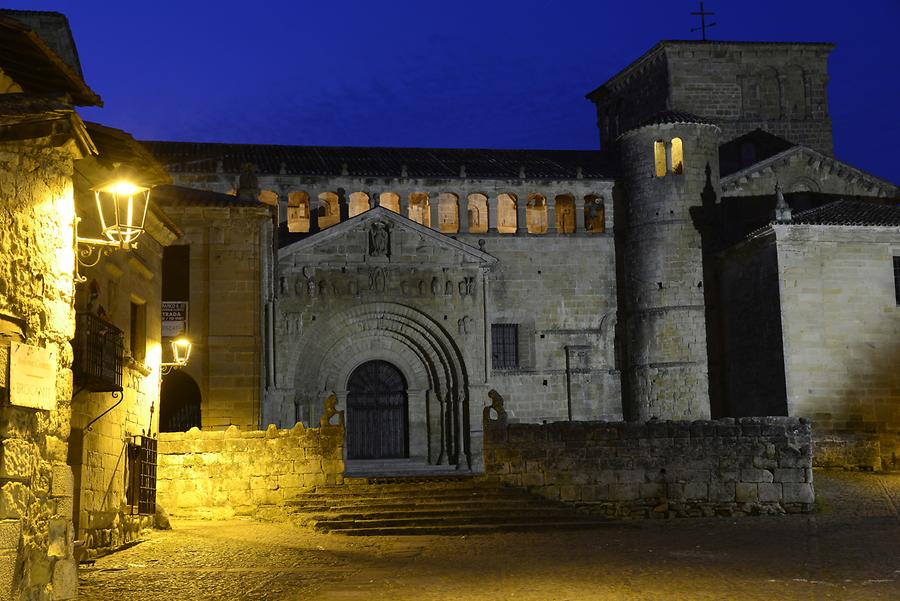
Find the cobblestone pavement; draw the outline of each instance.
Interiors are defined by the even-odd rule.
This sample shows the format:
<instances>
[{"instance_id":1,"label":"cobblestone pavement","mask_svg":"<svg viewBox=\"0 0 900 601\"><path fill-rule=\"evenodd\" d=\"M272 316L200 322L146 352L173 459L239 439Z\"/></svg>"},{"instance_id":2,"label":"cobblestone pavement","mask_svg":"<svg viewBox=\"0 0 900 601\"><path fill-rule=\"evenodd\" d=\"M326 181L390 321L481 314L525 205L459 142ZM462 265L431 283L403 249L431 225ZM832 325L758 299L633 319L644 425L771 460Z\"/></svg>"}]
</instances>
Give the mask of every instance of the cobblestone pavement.
<instances>
[{"instance_id":1,"label":"cobblestone pavement","mask_svg":"<svg viewBox=\"0 0 900 601\"><path fill-rule=\"evenodd\" d=\"M320 534L289 525L246 520L225 522L175 521L173 531L155 532L144 542L103 558L80 572L80 599L110 601L223 599L284 600L398 600L479 599L576 600L600 599L657 600L865 600L900 600L900 474L884 475L816 472L815 481L821 509L817 515L619 522L591 531L476 535L465 537L381 537L359 538Z\"/></svg>"}]
</instances>

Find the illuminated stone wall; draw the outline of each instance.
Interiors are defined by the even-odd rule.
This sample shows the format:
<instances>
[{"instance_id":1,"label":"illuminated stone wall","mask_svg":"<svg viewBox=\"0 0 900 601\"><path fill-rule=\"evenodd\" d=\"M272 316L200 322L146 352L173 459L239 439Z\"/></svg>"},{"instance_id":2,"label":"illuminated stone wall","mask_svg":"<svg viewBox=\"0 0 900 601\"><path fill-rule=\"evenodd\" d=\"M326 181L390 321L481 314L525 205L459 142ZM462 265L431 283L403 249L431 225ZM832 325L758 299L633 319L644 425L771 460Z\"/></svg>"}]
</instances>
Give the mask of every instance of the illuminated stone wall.
<instances>
[{"instance_id":1,"label":"illuminated stone wall","mask_svg":"<svg viewBox=\"0 0 900 601\"><path fill-rule=\"evenodd\" d=\"M190 244L190 293L187 336L194 344L189 365L184 370L199 386L201 397L201 428L222 430L233 424L246 429L259 429L261 422L261 398L265 385L263 373L265 351L263 343L265 304L271 295L272 225L268 207L222 207L169 205L164 208L185 232L177 244Z\"/></svg>"},{"instance_id":2,"label":"illuminated stone wall","mask_svg":"<svg viewBox=\"0 0 900 601\"><path fill-rule=\"evenodd\" d=\"M784 225L774 225L777 243L788 410L790 415L804 416L812 419L817 436L823 437L821 463L851 467L897 469L900 464L900 312L894 292L893 257L900 255L900 233L897 228ZM879 463L864 447L878 444Z\"/></svg>"},{"instance_id":3,"label":"illuminated stone wall","mask_svg":"<svg viewBox=\"0 0 900 601\"><path fill-rule=\"evenodd\" d=\"M338 426L308 429L299 424L289 430L277 430L273 424L266 431L241 431L234 425L223 431L201 431L195 428L185 433L160 433L157 501L170 515L225 519L236 514L247 515L254 513L259 506L278 504L301 492L320 485L343 484L343 428Z\"/></svg>"},{"instance_id":4,"label":"illuminated stone wall","mask_svg":"<svg viewBox=\"0 0 900 601\"><path fill-rule=\"evenodd\" d=\"M768 417L696 421L657 421L642 423L606 422L560 422L548 424L506 424L495 420L485 424L485 477L515 486L519 485L548 498L579 504L588 510L613 517L650 517L740 515L811 512L815 508L811 456L811 431L808 419Z\"/></svg>"},{"instance_id":5,"label":"illuminated stone wall","mask_svg":"<svg viewBox=\"0 0 900 601\"><path fill-rule=\"evenodd\" d=\"M87 281L77 286L76 305L77 311L105 315L104 319L124 332L125 357L121 403L110 393L76 389L72 405L72 432L69 448L69 462L74 472L76 491L76 533L89 549L115 548L136 538L141 529L152 526L153 516L140 517L128 501L126 490L130 474L126 446L135 436L158 431L160 360L171 361L170 350L161 348L161 259L163 246L173 242L177 234L162 223L156 212L151 210L147 216L146 233L141 236L135 249L115 252L103 258L95 268L81 268ZM133 302L143 307L137 319L142 320L143 341L135 341L135 357L131 352L132 344L131 311ZM79 230L84 236L98 230L87 212ZM78 205L89 207L94 195L86 191L85 197L78 197Z\"/></svg>"},{"instance_id":6,"label":"illuminated stone wall","mask_svg":"<svg viewBox=\"0 0 900 601\"><path fill-rule=\"evenodd\" d=\"M66 599L75 597L76 565L73 555L73 478L65 459L70 428L72 386L71 373L72 350L69 342L74 332L72 267L74 262L72 221L74 216L72 173L73 160L81 157L69 143L61 146L58 140L39 138L18 144L6 142L0 145L0 342L0 434L0 595L5 599ZM52 409L42 410L14 406L9 403L9 348L12 341L56 351L56 382L47 382L55 392L47 402Z\"/></svg>"}]
</instances>

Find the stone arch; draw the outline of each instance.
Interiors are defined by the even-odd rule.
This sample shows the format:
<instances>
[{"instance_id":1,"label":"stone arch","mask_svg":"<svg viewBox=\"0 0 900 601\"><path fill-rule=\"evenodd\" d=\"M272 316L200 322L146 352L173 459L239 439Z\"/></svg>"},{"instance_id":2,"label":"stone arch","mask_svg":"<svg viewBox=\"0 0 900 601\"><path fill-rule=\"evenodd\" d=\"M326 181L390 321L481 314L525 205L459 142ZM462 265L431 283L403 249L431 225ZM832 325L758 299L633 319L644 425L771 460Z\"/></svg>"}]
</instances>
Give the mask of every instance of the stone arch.
<instances>
[{"instance_id":1,"label":"stone arch","mask_svg":"<svg viewBox=\"0 0 900 601\"><path fill-rule=\"evenodd\" d=\"M318 205L317 209L318 225L319 229L323 230L340 222L340 210L339 197L337 193L332 191L328 191L318 194Z\"/></svg>"},{"instance_id":2,"label":"stone arch","mask_svg":"<svg viewBox=\"0 0 900 601\"><path fill-rule=\"evenodd\" d=\"M298 347L296 355L304 358L289 367L287 376L293 383L298 402L309 404L311 422L316 420L321 400L331 392L337 393L339 399L346 398L346 382L353 370L367 360L383 359L398 367L410 386L411 454L415 446L413 438L413 424L418 424L419 449L426 455L429 462L457 464L465 460L471 468L471 453L469 435L469 385L466 367L459 349L450 335L439 323L427 315L410 307L392 303L370 303L356 306L315 323L305 334L302 355Z\"/></svg>"},{"instance_id":3,"label":"stone arch","mask_svg":"<svg viewBox=\"0 0 900 601\"><path fill-rule=\"evenodd\" d=\"M585 228L588 233L601 233L605 232L605 209L603 197L595 194L589 194L585 196L584 217Z\"/></svg>"},{"instance_id":4,"label":"stone arch","mask_svg":"<svg viewBox=\"0 0 900 601\"><path fill-rule=\"evenodd\" d=\"M304 191L296 191L288 193L287 219L289 232L305 233L310 231L310 207L309 194Z\"/></svg>"},{"instance_id":5,"label":"stone arch","mask_svg":"<svg viewBox=\"0 0 900 601\"><path fill-rule=\"evenodd\" d=\"M778 119L781 115L781 92L778 71L773 67L764 67L749 74L743 78L742 99L744 117L750 119Z\"/></svg>"},{"instance_id":6,"label":"stone arch","mask_svg":"<svg viewBox=\"0 0 900 601\"><path fill-rule=\"evenodd\" d=\"M556 229L558 233L567 234L575 232L575 206L574 197L569 193L557 195L555 200Z\"/></svg>"},{"instance_id":7,"label":"stone arch","mask_svg":"<svg viewBox=\"0 0 900 601\"><path fill-rule=\"evenodd\" d=\"M820 192L820 185L813 179L808 177L802 176L792 180L785 188L788 193L804 192Z\"/></svg>"},{"instance_id":8,"label":"stone arch","mask_svg":"<svg viewBox=\"0 0 900 601\"><path fill-rule=\"evenodd\" d=\"M277 207L278 205L279 195L275 191L267 189L262 189L259 193L257 197L258 201L262 203L270 206Z\"/></svg>"},{"instance_id":9,"label":"stone arch","mask_svg":"<svg viewBox=\"0 0 900 601\"><path fill-rule=\"evenodd\" d=\"M459 198L456 194L444 192L440 194L438 202L439 232L447 234L459 233L459 206L458 202Z\"/></svg>"},{"instance_id":10,"label":"stone arch","mask_svg":"<svg viewBox=\"0 0 900 601\"><path fill-rule=\"evenodd\" d=\"M498 216L497 231L503 234L512 234L516 233L517 227L517 216L518 200L516 195L512 193L500 193L497 197L497 212Z\"/></svg>"},{"instance_id":11,"label":"stone arch","mask_svg":"<svg viewBox=\"0 0 900 601\"><path fill-rule=\"evenodd\" d=\"M159 432L179 432L186 431L193 427L201 427L201 392L195 380L183 370L176 370L163 377L160 386L160 399Z\"/></svg>"},{"instance_id":12,"label":"stone arch","mask_svg":"<svg viewBox=\"0 0 900 601\"><path fill-rule=\"evenodd\" d=\"M542 194L532 193L527 196L526 211L526 220L527 230L529 234L543 234L547 232L548 226L548 210L546 198Z\"/></svg>"},{"instance_id":13,"label":"stone arch","mask_svg":"<svg viewBox=\"0 0 900 601\"><path fill-rule=\"evenodd\" d=\"M400 213L400 196L394 192L382 192L379 196L379 205L398 214Z\"/></svg>"},{"instance_id":14,"label":"stone arch","mask_svg":"<svg viewBox=\"0 0 900 601\"><path fill-rule=\"evenodd\" d=\"M429 194L425 192L411 192L408 197L409 203L407 208L408 218L413 221L427 227L431 227Z\"/></svg>"},{"instance_id":15,"label":"stone arch","mask_svg":"<svg viewBox=\"0 0 900 601\"><path fill-rule=\"evenodd\" d=\"M364 192L352 192L349 196L348 216L351 218L362 213L369 210L370 206L369 201L369 195Z\"/></svg>"},{"instance_id":16,"label":"stone arch","mask_svg":"<svg viewBox=\"0 0 900 601\"><path fill-rule=\"evenodd\" d=\"M488 200L486 195L481 193L472 193L467 196L467 223L468 227L467 231L470 233L486 233L489 227L488 210Z\"/></svg>"}]
</instances>

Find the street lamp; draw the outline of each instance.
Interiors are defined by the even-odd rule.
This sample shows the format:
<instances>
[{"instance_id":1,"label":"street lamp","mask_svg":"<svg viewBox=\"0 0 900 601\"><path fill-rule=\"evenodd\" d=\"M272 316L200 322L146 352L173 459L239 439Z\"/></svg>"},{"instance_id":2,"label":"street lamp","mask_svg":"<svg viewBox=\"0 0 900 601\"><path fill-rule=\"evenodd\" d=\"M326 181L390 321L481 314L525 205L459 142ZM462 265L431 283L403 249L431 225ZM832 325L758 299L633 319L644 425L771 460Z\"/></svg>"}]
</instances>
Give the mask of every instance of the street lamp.
<instances>
[{"instance_id":1,"label":"street lamp","mask_svg":"<svg viewBox=\"0 0 900 601\"><path fill-rule=\"evenodd\" d=\"M101 230L101 238L83 238L78 235L79 216L75 218L75 237L77 249L76 255L77 259L75 278L77 282L84 282L87 278L78 274L77 264L87 267L96 266L103 254L115 249L126 250L137 247L136 240L143 233L149 202L150 188L142 186L123 180L116 180L92 189L94 193Z\"/></svg>"},{"instance_id":2,"label":"street lamp","mask_svg":"<svg viewBox=\"0 0 900 601\"><path fill-rule=\"evenodd\" d=\"M172 371L186 366L190 356L192 348L192 344L187 338L178 338L170 342L172 348L173 362L162 362L160 365L162 375L166 375Z\"/></svg>"}]
</instances>

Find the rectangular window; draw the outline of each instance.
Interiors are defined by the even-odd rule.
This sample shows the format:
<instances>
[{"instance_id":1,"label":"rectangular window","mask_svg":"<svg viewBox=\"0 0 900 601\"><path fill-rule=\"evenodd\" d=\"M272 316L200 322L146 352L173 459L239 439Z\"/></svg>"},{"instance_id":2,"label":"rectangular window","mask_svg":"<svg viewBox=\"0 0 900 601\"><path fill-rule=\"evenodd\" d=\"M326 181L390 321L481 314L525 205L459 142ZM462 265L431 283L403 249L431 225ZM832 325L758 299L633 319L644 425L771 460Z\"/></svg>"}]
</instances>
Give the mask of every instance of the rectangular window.
<instances>
[{"instance_id":1,"label":"rectangular window","mask_svg":"<svg viewBox=\"0 0 900 601\"><path fill-rule=\"evenodd\" d=\"M895 300L897 305L900 306L900 256L893 256L893 269L895 289Z\"/></svg>"},{"instance_id":2,"label":"rectangular window","mask_svg":"<svg viewBox=\"0 0 900 601\"><path fill-rule=\"evenodd\" d=\"M518 344L518 324L492 324L491 335L492 365L493 369L514 369L519 367Z\"/></svg>"},{"instance_id":3,"label":"rectangular window","mask_svg":"<svg viewBox=\"0 0 900 601\"><path fill-rule=\"evenodd\" d=\"M146 356L146 303L131 302L130 323L130 330L129 347L132 358L138 361L143 361Z\"/></svg>"}]
</instances>

